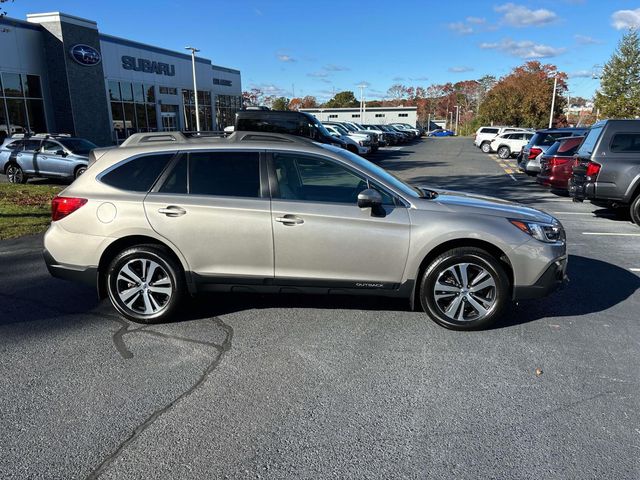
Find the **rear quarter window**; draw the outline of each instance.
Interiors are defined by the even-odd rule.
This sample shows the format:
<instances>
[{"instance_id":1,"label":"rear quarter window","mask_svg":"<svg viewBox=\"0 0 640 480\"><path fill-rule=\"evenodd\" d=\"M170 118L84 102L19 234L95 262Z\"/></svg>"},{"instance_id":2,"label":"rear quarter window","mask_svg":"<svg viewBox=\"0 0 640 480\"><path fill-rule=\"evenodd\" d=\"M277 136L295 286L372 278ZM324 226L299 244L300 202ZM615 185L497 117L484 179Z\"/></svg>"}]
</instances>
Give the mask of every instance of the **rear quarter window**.
<instances>
[{"instance_id":1,"label":"rear quarter window","mask_svg":"<svg viewBox=\"0 0 640 480\"><path fill-rule=\"evenodd\" d=\"M147 155L136 157L118 165L114 168L109 170L100 177L101 182L118 189L135 192L148 192L174 155L174 153L165 153L161 154Z\"/></svg>"},{"instance_id":2,"label":"rear quarter window","mask_svg":"<svg viewBox=\"0 0 640 480\"><path fill-rule=\"evenodd\" d=\"M491 134L498 134L499 130L496 128L484 128L482 129L481 129L480 133Z\"/></svg>"},{"instance_id":3,"label":"rear quarter window","mask_svg":"<svg viewBox=\"0 0 640 480\"><path fill-rule=\"evenodd\" d=\"M622 153L627 153L640 152L640 133L618 133L613 136L610 144L610 148L611 152Z\"/></svg>"}]
</instances>

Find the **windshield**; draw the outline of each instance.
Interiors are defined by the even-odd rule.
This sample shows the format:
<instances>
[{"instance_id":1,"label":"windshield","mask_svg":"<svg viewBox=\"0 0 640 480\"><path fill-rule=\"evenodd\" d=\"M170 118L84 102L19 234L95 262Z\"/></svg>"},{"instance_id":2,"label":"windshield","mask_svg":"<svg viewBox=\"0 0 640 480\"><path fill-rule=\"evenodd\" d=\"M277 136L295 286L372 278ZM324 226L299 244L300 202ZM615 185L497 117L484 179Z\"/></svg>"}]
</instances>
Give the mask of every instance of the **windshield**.
<instances>
[{"instance_id":1,"label":"windshield","mask_svg":"<svg viewBox=\"0 0 640 480\"><path fill-rule=\"evenodd\" d=\"M324 144L319 144L320 147L338 154L341 156L346 158L358 166L382 179L389 185L408 196L413 198L424 197L423 193L418 189L409 185L394 175L360 156L341 148L337 148L333 146Z\"/></svg>"},{"instance_id":2,"label":"windshield","mask_svg":"<svg viewBox=\"0 0 640 480\"><path fill-rule=\"evenodd\" d=\"M348 124L342 124L343 128L344 128L351 132L356 132L357 130L356 128Z\"/></svg>"},{"instance_id":3,"label":"windshield","mask_svg":"<svg viewBox=\"0 0 640 480\"><path fill-rule=\"evenodd\" d=\"M586 137L580 147L577 154L581 157L589 157L593 152L596 143L602 131L603 127L601 124L600 126L594 127L590 129Z\"/></svg>"},{"instance_id":4,"label":"windshield","mask_svg":"<svg viewBox=\"0 0 640 480\"><path fill-rule=\"evenodd\" d=\"M87 140L79 138L58 138L57 140L66 148L72 152L76 154L84 155L88 155L91 150L97 148L97 146L91 142Z\"/></svg>"},{"instance_id":5,"label":"windshield","mask_svg":"<svg viewBox=\"0 0 640 480\"><path fill-rule=\"evenodd\" d=\"M335 125L332 127L342 135L348 135L349 133L344 127L337 125Z\"/></svg>"}]
</instances>

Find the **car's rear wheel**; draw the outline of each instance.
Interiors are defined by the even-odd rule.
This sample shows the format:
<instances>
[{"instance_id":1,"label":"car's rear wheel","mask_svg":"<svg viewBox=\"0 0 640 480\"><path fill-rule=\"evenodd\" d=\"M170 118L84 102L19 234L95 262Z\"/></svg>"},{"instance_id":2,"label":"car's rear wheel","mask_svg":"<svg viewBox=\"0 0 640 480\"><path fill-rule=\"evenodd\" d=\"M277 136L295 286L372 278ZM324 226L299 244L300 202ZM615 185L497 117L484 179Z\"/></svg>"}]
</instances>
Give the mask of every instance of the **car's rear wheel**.
<instances>
[{"instance_id":1,"label":"car's rear wheel","mask_svg":"<svg viewBox=\"0 0 640 480\"><path fill-rule=\"evenodd\" d=\"M491 149L490 144L489 142L484 142L481 144L481 148L482 152L486 153L490 153Z\"/></svg>"},{"instance_id":2,"label":"car's rear wheel","mask_svg":"<svg viewBox=\"0 0 640 480\"><path fill-rule=\"evenodd\" d=\"M74 176L76 179L86 172L87 168L86 166L81 166L77 168L76 168Z\"/></svg>"},{"instance_id":3,"label":"car's rear wheel","mask_svg":"<svg viewBox=\"0 0 640 480\"><path fill-rule=\"evenodd\" d=\"M141 245L128 248L116 256L109 265L107 272L106 282L109 299L116 310L127 319L137 322L146 323L158 323L166 321L173 317L182 299L185 289L184 275L180 266L164 248L153 245Z\"/></svg>"},{"instance_id":4,"label":"car's rear wheel","mask_svg":"<svg viewBox=\"0 0 640 480\"><path fill-rule=\"evenodd\" d=\"M640 196L639 194L631 204L630 209L630 215L632 220L636 225L640 226Z\"/></svg>"},{"instance_id":5,"label":"car's rear wheel","mask_svg":"<svg viewBox=\"0 0 640 480\"><path fill-rule=\"evenodd\" d=\"M511 153L509 147L503 146L499 148L497 153L498 153L499 158L503 159L507 159L510 157Z\"/></svg>"},{"instance_id":6,"label":"car's rear wheel","mask_svg":"<svg viewBox=\"0 0 640 480\"><path fill-rule=\"evenodd\" d=\"M420 300L425 311L434 321L447 328L459 330L471 330L487 327L496 321L503 312L508 301L509 281L506 273L499 260L484 250L473 247L464 247L450 250L440 255L430 263L423 274L420 289Z\"/></svg>"},{"instance_id":7,"label":"car's rear wheel","mask_svg":"<svg viewBox=\"0 0 640 480\"><path fill-rule=\"evenodd\" d=\"M9 183L22 184L26 183L28 178L21 167L17 163L12 163L7 167L6 171L6 175Z\"/></svg>"}]
</instances>

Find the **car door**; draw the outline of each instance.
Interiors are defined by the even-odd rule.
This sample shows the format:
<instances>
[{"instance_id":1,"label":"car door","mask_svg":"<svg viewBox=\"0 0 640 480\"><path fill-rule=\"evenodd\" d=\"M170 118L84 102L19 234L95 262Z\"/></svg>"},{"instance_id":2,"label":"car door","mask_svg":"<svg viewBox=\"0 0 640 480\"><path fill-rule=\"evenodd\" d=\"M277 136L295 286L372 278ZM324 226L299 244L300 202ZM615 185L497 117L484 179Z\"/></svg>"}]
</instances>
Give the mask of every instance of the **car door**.
<instances>
[{"instance_id":1,"label":"car door","mask_svg":"<svg viewBox=\"0 0 640 480\"><path fill-rule=\"evenodd\" d=\"M61 144L52 140L44 140L37 156L37 162L43 174L46 174L52 176L62 176L67 177L73 175L72 161L68 158L68 154Z\"/></svg>"},{"instance_id":2,"label":"car door","mask_svg":"<svg viewBox=\"0 0 640 480\"><path fill-rule=\"evenodd\" d=\"M37 153L40 147L41 141L39 140L24 140L24 147L15 153L15 159L25 173L32 175L40 175L40 167L37 162Z\"/></svg>"},{"instance_id":3,"label":"car door","mask_svg":"<svg viewBox=\"0 0 640 480\"><path fill-rule=\"evenodd\" d=\"M252 281L262 282L273 277L273 243L270 202L267 185L261 182L262 161L260 151L215 151L184 152L174 161L144 201L146 214L153 229L178 248L186 259L192 272L201 283L247 282Z\"/></svg>"},{"instance_id":4,"label":"car door","mask_svg":"<svg viewBox=\"0 0 640 480\"><path fill-rule=\"evenodd\" d=\"M273 152L269 159L269 170L272 181L272 213L275 259L275 281L281 284L302 284L312 286L341 286L349 288L395 288L403 276L409 247L410 221L406 207L388 191L373 182L361 173L334 159L301 153ZM383 211L376 215L370 208L362 209L357 206L357 194L368 187L379 189L385 199Z\"/></svg>"}]
</instances>

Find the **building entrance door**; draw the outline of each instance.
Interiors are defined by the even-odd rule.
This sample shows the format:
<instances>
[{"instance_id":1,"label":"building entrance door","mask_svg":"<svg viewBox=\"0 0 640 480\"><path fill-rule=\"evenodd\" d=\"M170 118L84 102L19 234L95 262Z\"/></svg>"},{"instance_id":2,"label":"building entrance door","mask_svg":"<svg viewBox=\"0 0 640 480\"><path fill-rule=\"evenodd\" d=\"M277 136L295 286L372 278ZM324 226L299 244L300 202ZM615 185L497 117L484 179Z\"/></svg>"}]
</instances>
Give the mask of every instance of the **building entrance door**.
<instances>
[{"instance_id":1,"label":"building entrance door","mask_svg":"<svg viewBox=\"0 0 640 480\"><path fill-rule=\"evenodd\" d=\"M162 112L161 115L162 123L162 127L163 131L172 131L176 130L176 113L172 112Z\"/></svg>"}]
</instances>

